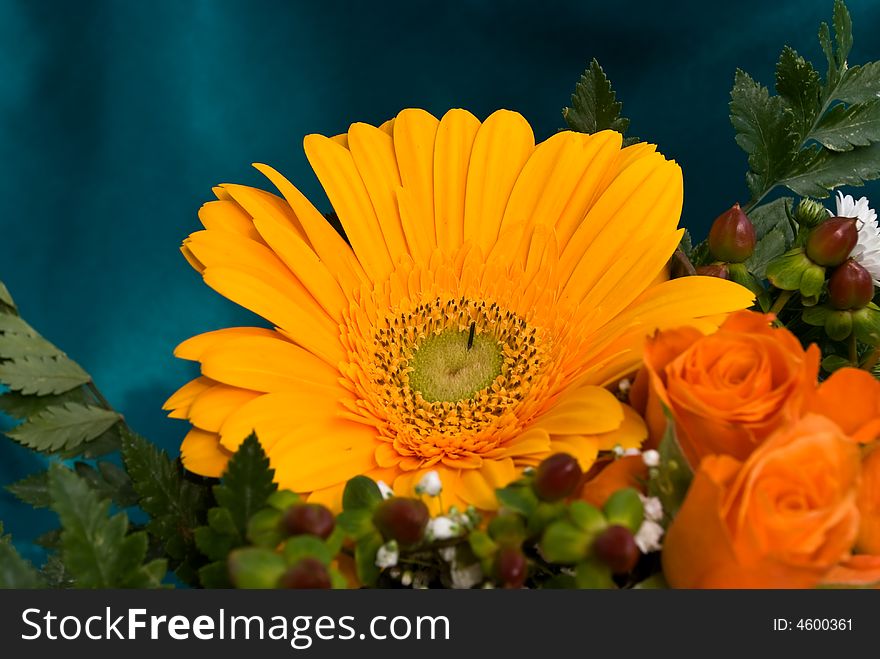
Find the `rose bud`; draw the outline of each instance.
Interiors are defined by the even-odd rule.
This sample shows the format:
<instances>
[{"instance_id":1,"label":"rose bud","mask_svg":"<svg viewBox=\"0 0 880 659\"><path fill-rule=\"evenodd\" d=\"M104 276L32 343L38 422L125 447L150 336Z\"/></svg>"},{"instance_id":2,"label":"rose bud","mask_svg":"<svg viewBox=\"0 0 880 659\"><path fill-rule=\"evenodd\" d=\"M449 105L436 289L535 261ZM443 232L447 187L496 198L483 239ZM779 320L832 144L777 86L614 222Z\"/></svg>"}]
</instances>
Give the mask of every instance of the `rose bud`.
<instances>
[{"instance_id":1,"label":"rose bud","mask_svg":"<svg viewBox=\"0 0 880 659\"><path fill-rule=\"evenodd\" d=\"M810 233L806 245L806 254L816 264L828 267L836 267L843 263L849 256L858 241L858 232L855 218L833 217L819 225L819 226Z\"/></svg>"},{"instance_id":2,"label":"rose bud","mask_svg":"<svg viewBox=\"0 0 880 659\"><path fill-rule=\"evenodd\" d=\"M593 553L598 560L607 565L614 574L625 574L633 570L639 559L640 553L632 532L626 527L619 525L612 525L605 529L593 542Z\"/></svg>"},{"instance_id":3,"label":"rose bud","mask_svg":"<svg viewBox=\"0 0 880 659\"><path fill-rule=\"evenodd\" d=\"M399 497L392 497L380 503L376 509L373 518L374 523L382 535L387 540L395 540L403 546L415 544L422 540L430 515L427 507L421 500Z\"/></svg>"},{"instance_id":4,"label":"rose bud","mask_svg":"<svg viewBox=\"0 0 880 659\"><path fill-rule=\"evenodd\" d=\"M834 308L842 310L860 309L866 306L872 299L874 295L874 287L871 275L868 271L854 260L850 259L834 270L828 282L829 301Z\"/></svg>"},{"instance_id":5,"label":"rose bud","mask_svg":"<svg viewBox=\"0 0 880 659\"><path fill-rule=\"evenodd\" d=\"M709 233L708 241L709 251L715 260L733 263L741 263L750 257L754 250L757 240L756 232L752 223L737 203L727 211L722 214L714 221Z\"/></svg>"},{"instance_id":6,"label":"rose bud","mask_svg":"<svg viewBox=\"0 0 880 659\"><path fill-rule=\"evenodd\" d=\"M700 266L696 268L696 274L702 276L707 276L725 279L729 279L729 271L727 265L724 263L717 263L708 265Z\"/></svg>"},{"instance_id":7,"label":"rose bud","mask_svg":"<svg viewBox=\"0 0 880 659\"><path fill-rule=\"evenodd\" d=\"M506 588L517 589L522 587L527 577L528 571L528 566L526 558L519 548L508 546L500 549L495 556L494 565L494 575L496 580Z\"/></svg>"},{"instance_id":8,"label":"rose bud","mask_svg":"<svg viewBox=\"0 0 880 659\"><path fill-rule=\"evenodd\" d=\"M281 520L282 530L291 536L309 534L316 536L322 539L327 539L332 533L335 527L335 519L329 509L319 504L300 503L294 505L287 510Z\"/></svg>"},{"instance_id":9,"label":"rose bud","mask_svg":"<svg viewBox=\"0 0 880 659\"><path fill-rule=\"evenodd\" d=\"M330 577L325 566L316 559L308 557L302 559L286 571L281 577L278 584L280 588L289 589L328 589L332 587Z\"/></svg>"},{"instance_id":10,"label":"rose bud","mask_svg":"<svg viewBox=\"0 0 880 659\"><path fill-rule=\"evenodd\" d=\"M583 473L577 460L572 456L566 453L557 453L543 460L536 469L532 483L532 488L539 499L548 502L558 501L572 494L580 481Z\"/></svg>"}]
</instances>

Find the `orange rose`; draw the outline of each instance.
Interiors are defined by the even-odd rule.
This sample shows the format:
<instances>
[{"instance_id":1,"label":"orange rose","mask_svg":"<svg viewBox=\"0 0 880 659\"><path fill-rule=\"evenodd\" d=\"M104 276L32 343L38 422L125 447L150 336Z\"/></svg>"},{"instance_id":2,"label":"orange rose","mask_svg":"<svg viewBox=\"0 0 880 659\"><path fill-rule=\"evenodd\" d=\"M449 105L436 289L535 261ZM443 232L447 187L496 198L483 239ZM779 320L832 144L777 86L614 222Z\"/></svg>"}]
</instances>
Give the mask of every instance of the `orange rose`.
<instances>
[{"instance_id":1,"label":"orange rose","mask_svg":"<svg viewBox=\"0 0 880 659\"><path fill-rule=\"evenodd\" d=\"M714 334L704 336L691 327L658 332L645 346L644 367L633 386L631 399L634 406L643 412L649 427L650 443L659 442L667 423L662 408L668 408L674 418L679 442L687 459L695 467L704 456L725 453L743 461L767 437L779 427L798 418L805 400L814 390L819 367L820 352L815 345L804 351L796 337L786 329L770 327L771 316L745 311L731 315Z\"/></svg>"},{"instance_id":2,"label":"orange rose","mask_svg":"<svg viewBox=\"0 0 880 659\"><path fill-rule=\"evenodd\" d=\"M875 588L880 589L880 555L873 555L862 554L853 556L832 569L822 580L821 585L829 587L866 588Z\"/></svg>"},{"instance_id":3,"label":"orange rose","mask_svg":"<svg viewBox=\"0 0 880 659\"><path fill-rule=\"evenodd\" d=\"M880 446L874 445L864 457L862 463L862 475L858 493L857 502L861 517L859 532L856 547L857 551L875 555L880 559Z\"/></svg>"},{"instance_id":4,"label":"orange rose","mask_svg":"<svg viewBox=\"0 0 880 659\"><path fill-rule=\"evenodd\" d=\"M705 457L699 468L682 507L668 531L662 555L664 573L671 586L681 588L803 588L815 586L834 567L847 560L859 529L859 514L856 503L860 463L858 447L835 424L822 416L808 415L796 423L779 429L743 462L726 455Z\"/></svg>"},{"instance_id":5,"label":"orange rose","mask_svg":"<svg viewBox=\"0 0 880 659\"><path fill-rule=\"evenodd\" d=\"M864 444L880 439L880 382L868 372L857 368L844 368L835 372L813 392L806 402L805 410L827 417L839 425L843 431L855 441Z\"/></svg>"}]
</instances>

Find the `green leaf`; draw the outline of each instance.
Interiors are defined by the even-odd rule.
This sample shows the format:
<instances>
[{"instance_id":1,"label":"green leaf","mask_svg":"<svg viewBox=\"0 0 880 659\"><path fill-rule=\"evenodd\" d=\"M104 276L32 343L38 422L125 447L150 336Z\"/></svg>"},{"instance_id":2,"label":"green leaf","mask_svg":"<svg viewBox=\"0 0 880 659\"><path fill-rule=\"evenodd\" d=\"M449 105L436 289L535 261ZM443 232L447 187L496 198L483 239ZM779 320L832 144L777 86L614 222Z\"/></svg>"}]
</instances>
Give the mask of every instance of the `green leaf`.
<instances>
[{"instance_id":1,"label":"green leaf","mask_svg":"<svg viewBox=\"0 0 880 659\"><path fill-rule=\"evenodd\" d=\"M85 462L79 461L74 464L74 471L89 484L99 497L110 499L121 508L126 508L137 504L137 498L131 487L129 482L119 486L113 485L106 481L101 472L93 466ZM110 463L99 463L107 466Z\"/></svg>"},{"instance_id":2,"label":"green leaf","mask_svg":"<svg viewBox=\"0 0 880 659\"><path fill-rule=\"evenodd\" d=\"M607 500L603 507L603 511L609 523L625 526L633 533L637 533L644 520L644 508L638 491L633 488L624 488L614 492Z\"/></svg>"},{"instance_id":3,"label":"green leaf","mask_svg":"<svg viewBox=\"0 0 880 659\"><path fill-rule=\"evenodd\" d=\"M139 498L140 507L151 517L146 530L161 541L168 555L177 561L197 562L198 556L193 535L194 530L202 524L208 504L208 493L206 489L184 479L178 462L170 459L167 454L141 436L126 430L122 439L122 457L133 487Z\"/></svg>"},{"instance_id":4,"label":"green leaf","mask_svg":"<svg viewBox=\"0 0 880 659\"><path fill-rule=\"evenodd\" d=\"M880 144L876 143L869 146L859 147L849 151L838 153L815 147L802 152L791 172L781 179L780 183L800 195L821 198L827 197L830 190L843 185L861 186L866 181L880 178Z\"/></svg>"},{"instance_id":5,"label":"green leaf","mask_svg":"<svg viewBox=\"0 0 880 659\"><path fill-rule=\"evenodd\" d=\"M38 336L38 333L27 323L17 315L6 313L0 313L0 332L8 332L33 336Z\"/></svg>"},{"instance_id":6,"label":"green leaf","mask_svg":"<svg viewBox=\"0 0 880 659\"><path fill-rule=\"evenodd\" d=\"M377 531L360 538L356 543L355 548L355 561L357 577L365 586L374 586L380 573L380 569L376 566L375 561L378 550L384 543L382 536Z\"/></svg>"},{"instance_id":7,"label":"green leaf","mask_svg":"<svg viewBox=\"0 0 880 659\"><path fill-rule=\"evenodd\" d=\"M343 494L343 509L347 511L362 510L373 511L383 499L381 492L377 484L371 478L364 476L357 476L347 481Z\"/></svg>"},{"instance_id":8,"label":"green leaf","mask_svg":"<svg viewBox=\"0 0 880 659\"><path fill-rule=\"evenodd\" d=\"M842 368L848 367L852 365L848 359L838 355L828 355L822 359L821 365L823 370L826 372L831 373Z\"/></svg>"},{"instance_id":9,"label":"green leaf","mask_svg":"<svg viewBox=\"0 0 880 659\"><path fill-rule=\"evenodd\" d=\"M347 534L356 539L375 531L376 530L372 520L373 514L369 509L362 508L345 510L337 516L337 523Z\"/></svg>"},{"instance_id":10,"label":"green leaf","mask_svg":"<svg viewBox=\"0 0 880 659\"><path fill-rule=\"evenodd\" d=\"M575 131L590 134L608 129L625 133L629 125L629 119L619 116L623 105L616 100L616 95L609 80L597 60L593 59L581 77L571 98L572 105L563 110L563 117L570 128Z\"/></svg>"},{"instance_id":11,"label":"green leaf","mask_svg":"<svg viewBox=\"0 0 880 659\"><path fill-rule=\"evenodd\" d=\"M25 419L35 416L49 407L62 405L66 403L74 403L87 404L89 400L82 388L76 388L65 393L54 395L26 395L13 391L8 391L0 395L0 410L10 416L17 419Z\"/></svg>"},{"instance_id":12,"label":"green leaf","mask_svg":"<svg viewBox=\"0 0 880 659\"><path fill-rule=\"evenodd\" d=\"M592 534L588 533L566 520L559 520L550 524L544 531L540 544L541 553L546 560L553 563L568 564L574 564L584 559L589 549L592 539Z\"/></svg>"},{"instance_id":13,"label":"green leaf","mask_svg":"<svg viewBox=\"0 0 880 659\"><path fill-rule=\"evenodd\" d=\"M796 134L803 138L811 128L820 109L821 80L819 75L812 65L790 47L786 46L783 50L776 68L776 91L785 101L792 114L793 124Z\"/></svg>"},{"instance_id":14,"label":"green leaf","mask_svg":"<svg viewBox=\"0 0 880 659\"><path fill-rule=\"evenodd\" d=\"M57 554L52 554L47 559L41 570L41 576L45 581L48 587L53 589L72 588L74 585L74 580L67 571L63 563Z\"/></svg>"},{"instance_id":15,"label":"green leaf","mask_svg":"<svg viewBox=\"0 0 880 659\"><path fill-rule=\"evenodd\" d=\"M198 575L201 585L205 588L213 589L218 588L231 588L231 584L229 576L229 568L224 556L224 560L219 560L204 566L198 570Z\"/></svg>"},{"instance_id":16,"label":"green leaf","mask_svg":"<svg viewBox=\"0 0 880 659\"><path fill-rule=\"evenodd\" d=\"M23 445L40 451L49 452L75 448L84 442L97 438L122 419L116 412L95 406L67 403L60 406L50 407L34 417L10 430L6 434Z\"/></svg>"},{"instance_id":17,"label":"green leaf","mask_svg":"<svg viewBox=\"0 0 880 659\"><path fill-rule=\"evenodd\" d=\"M821 120L814 131L810 132L810 138L814 139L827 148L836 151L848 151L858 146L866 146L880 140L880 100L867 103L855 105L849 107L839 104L832 108Z\"/></svg>"},{"instance_id":18,"label":"green leaf","mask_svg":"<svg viewBox=\"0 0 880 659\"><path fill-rule=\"evenodd\" d=\"M1 304L7 307L15 313L17 313L17 308L15 303L8 289L2 281L0 281L0 304Z\"/></svg>"},{"instance_id":19,"label":"green leaf","mask_svg":"<svg viewBox=\"0 0 880 659\"><path fill-rule=\"evenodd\" d=\"M496 489L496 497L503 507L528 517L534 512L538 504L538 500L529 485L512 484L504 488Z\"/></svg>"},{"instance_id":20,"label":"green leaf","mask_svg":"<svg viewBox=\"0 0 880 659\"><path fill-rule=\"evenodd\" d=\"M35 508L44 508L51 506L51 499L48 488L49 484L48 471L42 471L28 476L6 487L6 489L23 502Z\"/></svg>"},{"instance_id":21,"label":"green leaf","mask_svg":"<svg viewBox=\"0 0 880 659\"><path fill-rule=\"evenodd\" d=\"M833 23L836 46L835 57L836 64L841 70L845 68L847 59L851 50L853 42L852 33L852 21L848 10L843 0L835 0L833 15Z\"/></svg>"},{"instance_id":22,"label":"green leaf","mask_svg":"<svg viewBox=\"0 0 880 659\"><path fill-rule=\"evenodd\" d=\"M270 550L258 548L246 548L232 552L229 557L229 572L232 581L236 587L244 589L274 589L287 569L283 558Z\"/></svg>"},{"instance_id":23,"label":"green leaf","mask_svg":"<svg viewBox=\"0 0 880 659\"><path fill-rule=\"evenodd\" d=\"M763 279L766 274L767 265L775 258L785 252L787 248L787 241L784 232L778 228L774 228L756 243L753 253L745 263L749 272L759 279Z\"/></svg>"},{"instance_id":24,"label":"green leaf","mask_svg":"<svg viewBox=\"0 0 880 659\"><path fill-rule=\"evenodd\" d=\"M212 561L224 561L229 553L229 552L242 544L241 536L222 533L209 526L202 526L194 529L194 541L199 551Z\"/></svg>"},{"instance_id":25,"label":"green leaf","mask_svg":"<svg viewBox=\"0 0 880 659\"><path fill-rule=\"evenodd\" d=\"M28 589L45 588L46 584L39 573L30 562L22 558L15 549L7 536L0 536L0 589ZM0 527L0 533L2 533L2 527Z\"/></svg>"},{"instance_id":26,"label":"green leaf","mask_svg":"<svg viewBox=\"0 0 880 659\"><path fill-rule=\"evenodd\" d=\"M880 60L859 66L854 66L846 71L834 95L835 99L843 101L850 104L861 103L877 100L880 96Z\"/></svg>"},{"instance_id":27,"label":"green leaf","mask_svg":"<svg viewBox=\"0 0 880 659\"><path fill-rule=\"evenodd\" d=\"M0 333L0 357L5 359L38 358L42 359L62 356L63 354L57 347L41 337L22 333L10 332Z\"/></svg>"},{"instance_id":28,"label":"green leaf","mask_svg":"<svg viewBox=\"0 0 880 659\"><path fill-rule=\"evenodd\" d=\"M213 488L218 505L229 510L240 534L245 536L248 521L252 515L265 506L269 496L276 491L277 487L273 481L274 471L269 466L269 460L255 434L251 434L241 445L229 462L221 483Z\"/></svg>"},{"instance_id":29,"label":"green leaf","mask_svg":"<svg viewBox=\"0 0 880 659\"><path fill-rule=\"evenodd\" d=\"M666 518L672 520L682 505L693 477L692 469L684 455L678 442L675 430L675 426L670 414L667 409L667 428L658 448L660 456L660 464L655 475L650 478L648 485L649 495L660 498Z\"/></svg>"},{"instance_id":30,"label":"green leaf","mask_svg":"<svg viewBox=\"0 0 880 659\"><path fill-rule=\"evenodd\" d=\"M748 155L750 171L746 176L752 195L758 195L784 174L792 155L796 151L797 143L796 137L789 130L785 104L779 96L771 97L767 88L758 83L742 70L737 70L734 86L731 92L730 119L737 133L736 142Z\"/></svg>"},{"instance_id":31,"label":"green leaf","mask_svg":"<svg viewBox=\"0 0 880 659\"><path fill-rule=\"evenodd\" d=\"M320 539L314 536L306 535L299 535L291 538L285 543L282 554L287 565L293 565L304 558L310 557L318 560L328 567L335 557L329 550L326 544Z\"/></svg>"},{"instance_id":32,"label":"green leaf","mask_svg":"<svg viewBox=\"0 0 880 659\"><path fill-rule=\"evenodd\" d=\"M49 471L49 488L52 500L52 509L58 514L62 524L61 551L64 564L80 588L114 588L159 586L156 576L159 571L158 565L142 566L147 548L147 535L143 532L128 534L128 519L124 512L108 517L110 502L99 498L83 479L59 464L53 464Z\"/></svg>"},{"instance_id":33,"label":"green leaf","mask_svg":"<svg viewBox=\"0 0 880 659\"><path fill-rule=\"evenodd\" d=\"M791 243L794 239L794 232L789 218L793 200L791 197L783 197L756 207L749 211L748 216L754 227L759 240L769 233L773 228L782 231L787 242Z\"/></svg>"},{"instance_id":34,"label":"green leaf","mask_svg":"<svg viewBox=\"0 0 880 659\"><path fill-rule=\"evenodd\" d=\"M68 391L89 382L91 377L77 364L64 355L51 358L33 358L25 357L11 361L0 363L0 380L10 388L23 394L35 394L39 395L58 394Z\"/></svg>"}]
</instances>

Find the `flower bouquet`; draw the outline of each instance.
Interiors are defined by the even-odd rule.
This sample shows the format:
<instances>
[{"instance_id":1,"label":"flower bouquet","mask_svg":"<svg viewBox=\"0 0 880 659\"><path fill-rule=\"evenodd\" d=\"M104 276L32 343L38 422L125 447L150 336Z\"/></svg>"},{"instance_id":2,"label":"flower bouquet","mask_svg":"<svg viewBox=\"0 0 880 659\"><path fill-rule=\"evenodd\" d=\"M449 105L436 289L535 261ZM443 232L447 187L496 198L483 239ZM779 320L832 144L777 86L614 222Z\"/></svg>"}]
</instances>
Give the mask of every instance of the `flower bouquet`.
<instances>
[{"instance_id":1,"label":"flower bouquet","mask_svg":"<svg viewBox=\"0 0 880 659\"><path fill-rule=\"evenodd\" d=\"M51 457L48 468L8 487L21 501L56 512L59 528L38 539L49 555L40 569L20 557L8 537L0 540L0 587L146 588L175 585L252 588L751 588L873 587L880 584L880 308L873 302L880 282L880 228L869 200L838 192L832 206L821 201L838 188L880 177L880 62L849 66L853 25L841 0L818 34L828 65L824 75L790 47L782 50L773 92L738 70L729 106L737 142L748 155L748 201L722 212L700 244L679 226L683 192L682 171L649 143L631 136L610 82L595 59L582 76L563 115L568 128L537 144L525 118L501 109L482 120L457 108L439 117L410 108L378 126L355 122L344 135L307 135L304 150L333 207L326 216L275 168L255 164L275 191L221 184L198 214L204 228L183 240L182 253L209 287L266 320L262 326L215 329L182 342L174 354L200 364L201 375L169 397L165 410L190 424L176 459L133 431L80 366L26 322L7 288L0 286L0 409L16 421L5 434L15 442Z\"/></svg>"}]
</instances>

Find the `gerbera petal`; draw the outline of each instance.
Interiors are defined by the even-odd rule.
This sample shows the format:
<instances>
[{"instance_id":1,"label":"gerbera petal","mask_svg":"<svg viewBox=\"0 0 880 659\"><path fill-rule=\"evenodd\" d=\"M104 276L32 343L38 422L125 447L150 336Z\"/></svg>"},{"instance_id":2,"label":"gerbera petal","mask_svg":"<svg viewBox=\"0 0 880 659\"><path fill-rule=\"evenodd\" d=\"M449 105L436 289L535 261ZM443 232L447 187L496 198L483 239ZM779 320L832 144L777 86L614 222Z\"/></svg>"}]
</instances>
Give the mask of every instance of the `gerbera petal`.
<instances>
[{"instance_id":1,"label":"gerbera petal","mask_svg":"<svg viewBox=\"0 0 880 659\"><path fill-rule=\"evenodd\" d=\"M184 467L188 470L201 475L213 478L217 478L222 475L232 454L221 446L217 434L194 428L184 437L181 447L181 460Z\"/></svg>"},{"instance_id":2,"label":"gerbera petal","mask_svg":"<svg viewBox=\"0 0 880 659\"><path fill-rule=\"evenodd\" d=\"M191 423L198 428L214 433L218 432L226 419L240 407L260 396L257 392L221 384L217 384L198 395L193 401L188 413Z\"/></svg>"},{"instance_id":3,"label":"gerbera petal","mask_svg":"<svg viewBox=\"0 0 880 659\"><path fill-rule=\"evenodd\" d=\"M411 253L415 259L426 258L436 246L436 230L434 226L434 191L433 174L434 146L439 120L424 110L408 109L399 113L393 125L393 143L402 184L409 213L405 215L401 212L401 220Z\"/></svg>"},{"instance_id":4,"label":"gerbera petal","mask_svg":"<svg viewBox=\"0 0 880 659\"><path fill-rule=\"evenodd\" d=\"M466 110L454 109L447 112L440 121L437 131L434 152L434 180L433 184L437 246L451 255L463 242L465 196L469 162L473 145L480 123L476 117Z\"/></svg>"},{"instance_id":5,"label":"gerbera petal","mask_svg":"<svg viewBox=\"0 0 880 659\"><path fill-rule=\"evenodd\" d=\"M303 142L307 157L340 220L353 249L364 269L373 281L382 281L392 272L393 264L369 195L356 167L351 153L345 148L321 135L308 135Z\"/></svg>"},{"instance_id":6,"label":"gerbera petal","mask_svg":"<svg viewBox=\"0 0 880 659\"><path fill-rule=\"evenodd\" d=\"M498 507L498 503L495 494L496 489L504 487L516 478L516 470L513 459L489 460L485 461L480 469L474 469L463 471L460 476L463 487L461 491L461 496L466 502L484 510L492 510Z\"/></svg>"},{"instance_id":7,"label":"gerbera petal","mask_svg":"<svg viewBox=\"0 0 880 659\"><path fill-rule=\"evenodd\" d=\"M247 239L259 241L260 237L255 229L251 218L236 202L227 200L218 200L205 203L199 210L198 216L205 229L223 231L236 233Z\"/></svg>"},{"instance_id":8,"label":"gerbera petal","mask_svg":"<svg viewBox=\"0 0 880 659\"><path fill-rule=\"evenodd\" d=\"M624 416L623 423L616 429L607 433L595 435L595 439L599 450L610 450L618 446L624 449L639 448L648 436L648 431L645 422L633 408L628 405L622 405Z\"/></svg>"},{"instance_id":9,"label":"gerbera petal","mask_svg":"<svg viewBox=\"0 0 880 659\"><path fill-rule=\"evenodd\" d=\"M219 382L260 392L296 390L312 384L335 386L340 376L339 371L303 348L279 337L257 336L245 336L232 338L206 350L200 356L203 374Z\"/></svg>"},{"instance_id":10,"label":"gerbera petal","mask_svg":"<svg viewBox=\"0 0 880 659\"><path fill-rule=\"evenodd\" d=\"M178 358L193 361L199 361L204 352L230 340L245 337L279 337L277 333L269 329L253 327L232 327L203 333L190 338L178 345L173 354Z\"/></svg>"},{"instance_id":11,"label":"gerbera petal","mask_svg":"<svg viewBox=\"0 0 880 659\"><path fill-rule=\"evenodd\" d=\"M512 189L526 162L534 150L534 136L531 128L520 114L500 109L488 117L480 127L475 138L468 169L464 215L464 241L474 241L486 254L490 251L498 236L501 223Z\"/></svg>"},{"instance_id":12,"label":"gerbera petal","mask_svg":"<svg viewBox=\"0 0 880 659\"><path fill-rule=\"evenodd\" d=\"M588 471L595 461L598 454L598 442L595 437L571 435L555 436L551 438L550 453L556 453L560 452L569 454L576 458L581 468L584 472Z\"/></svg>"},{"instance_id":13,"label":"gerbera petal","mask_svg":"<svg viewBox=\"0 0 880 659\"><path fill-rule=\"evenodd\" d=\"M536 421L536 425L552 435L588 435L610 432L618 429L625 419L621 403L607 390L601 387L587 386L563 395L558 402Z\"/></svg>"},{"instance_id":14,"label":"gerbera petal","mask_svg":"<svg viewBox=\"0 0 880 659\"><path fill-rule=\"evenodd\" d=\"M163 405L163 409L171 412L167 415L171 418L186 419L189 408L193 401L197 396L213 386L214 382L208 378L204 377L199 377L189 382L175 392Z\"/></svg>"}]
</instances>

